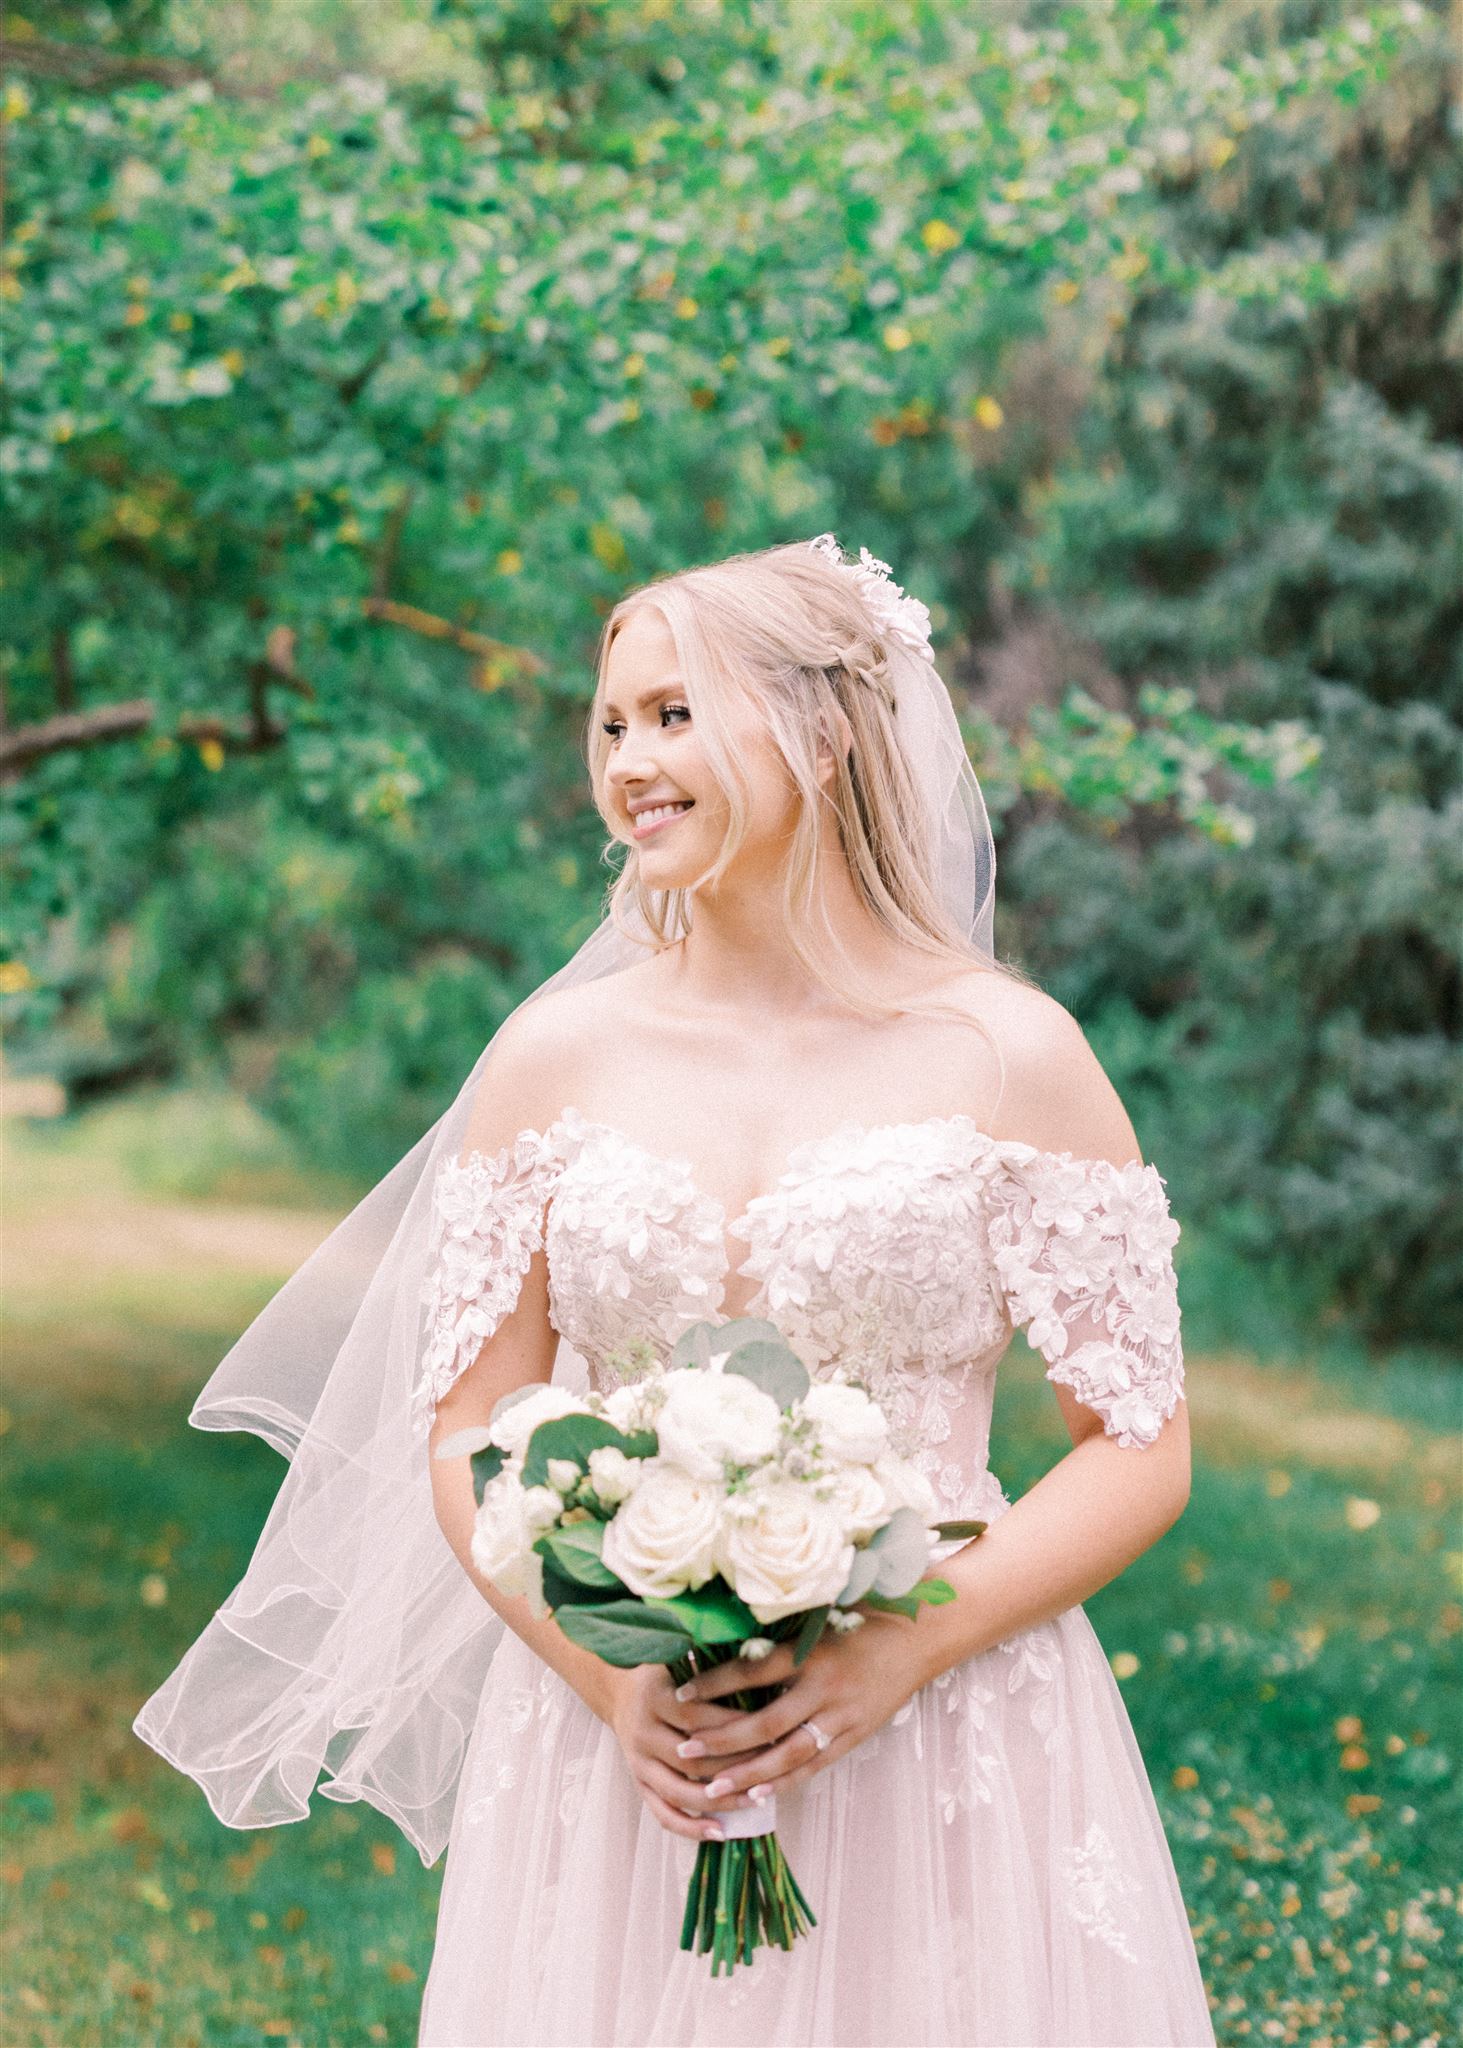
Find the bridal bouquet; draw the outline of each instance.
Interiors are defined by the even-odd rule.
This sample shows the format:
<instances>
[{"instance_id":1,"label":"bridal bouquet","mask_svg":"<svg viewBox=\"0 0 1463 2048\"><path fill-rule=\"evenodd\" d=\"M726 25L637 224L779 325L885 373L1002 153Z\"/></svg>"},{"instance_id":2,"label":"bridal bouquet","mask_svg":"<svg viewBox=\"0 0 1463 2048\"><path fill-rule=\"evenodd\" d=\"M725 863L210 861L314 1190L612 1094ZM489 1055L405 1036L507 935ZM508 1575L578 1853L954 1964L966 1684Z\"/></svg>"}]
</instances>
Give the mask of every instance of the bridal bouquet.
<instances>
[{"instance_id":1,"label":"bridal bouquet","mask_svg":"<svg viewBox=\"0 0 1463 2048\"><path fill-rule=\"evenodd\" d=\"M788 1639L801 1666L827 1629L852 1630L864 1622L858 1607L916 1616L920 1605L955 1597L947 1580L922 1577L938 1540L979 1536L985 1521L934 1521L936 1502L925 1475L889 1449L886 1416L865 1390L847 1382L815 1382L773 1324L757 1318L691 1325L663 1367L647 1344L632 1346L605 1362L640 1375L605 1394L535 1384L503 1397L486 1428L461 1431L439 1446L438 1457L470 1456L478 1505L471 1550L475 1566L504 1594L526 1596L536 1615L552 1612L565 1634L615 1667L665 1663L675 1683L740 1654L754 1661ZM773 1940L785 1949L815 1920L775 1837L775 1794L757 1811L737 1808L718 1817L729 1839L699 1843L679 1945L712 1955L712 1973L751 1961L754 1947ZM733 1694L730 1704L751 1711L778 1695L779 1685Z\"/></svg>"}]
</instances>

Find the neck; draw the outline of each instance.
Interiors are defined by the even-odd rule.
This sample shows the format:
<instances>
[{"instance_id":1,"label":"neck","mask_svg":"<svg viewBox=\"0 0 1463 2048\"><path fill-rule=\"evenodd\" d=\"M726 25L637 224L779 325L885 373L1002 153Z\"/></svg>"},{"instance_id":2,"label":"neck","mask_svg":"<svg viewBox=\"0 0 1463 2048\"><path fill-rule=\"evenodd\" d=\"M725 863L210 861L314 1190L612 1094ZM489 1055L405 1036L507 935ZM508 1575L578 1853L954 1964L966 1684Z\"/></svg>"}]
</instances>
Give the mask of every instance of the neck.
<instances>
[{"instance_id":1,"label":"neck","mask_svg":"<svg viewBox=\"0 0 1463 2048\"><path fill-rule=\"evenodd\" d=\"M738 1015L761 1011L814 1018L848 1010L795 953L782 927L780 874L771 869L753 879L734 874L724 877L714 892L698 891L692 902L693 929L664 955L669 969L666 989L689 1008ZM888 983L900 950L895 940L881 930L858 894L841 849L823 846L817 892L832 935L823 929L823 917L815 915L809 942L831 972L876 987Z\"/></svg>"}]
</instances>

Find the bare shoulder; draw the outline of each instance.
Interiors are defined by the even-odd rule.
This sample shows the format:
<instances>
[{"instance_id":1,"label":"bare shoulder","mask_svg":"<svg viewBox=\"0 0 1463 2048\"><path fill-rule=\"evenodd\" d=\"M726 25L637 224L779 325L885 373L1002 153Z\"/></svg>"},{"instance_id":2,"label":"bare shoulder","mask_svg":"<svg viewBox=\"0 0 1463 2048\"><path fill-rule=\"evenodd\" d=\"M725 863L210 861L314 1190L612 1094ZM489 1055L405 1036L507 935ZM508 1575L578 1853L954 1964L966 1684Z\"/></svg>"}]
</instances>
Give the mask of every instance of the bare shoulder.
<instances>
[{"instance_id":1,"label":"bare shoulder","mask_svg":"<svg viewBox=\"0 0 1463 2048\"><path fill-rule=\"evenodd\" d=\"M560 1115L564 1103L571 1099L583 1055L604 1021L604 996L599 982L589 982L535 995L509 1014L496 1033L475 1088L464 1146L493 1153L524 1131L542 1131Z\"/></svg>"},{"instance_id":2,"label":"bare shoulder","mask_svg":"<svg viewBox=\"0 0 1463 2048\"><path fill-rule=\"evenodd\" d=\"M1062 1003L1039 988L999 972L977 971L950 988L951 998L987 1031L1000 1056L1005 1077L991 1135L1026 1142L1046 1151L1070 1151L1076 1158L1103 1159L1120 1166L1141 1159L1135 1132L1122 1100L1088 1041L1080 1023Z\"/></svg>"}]
</instances>

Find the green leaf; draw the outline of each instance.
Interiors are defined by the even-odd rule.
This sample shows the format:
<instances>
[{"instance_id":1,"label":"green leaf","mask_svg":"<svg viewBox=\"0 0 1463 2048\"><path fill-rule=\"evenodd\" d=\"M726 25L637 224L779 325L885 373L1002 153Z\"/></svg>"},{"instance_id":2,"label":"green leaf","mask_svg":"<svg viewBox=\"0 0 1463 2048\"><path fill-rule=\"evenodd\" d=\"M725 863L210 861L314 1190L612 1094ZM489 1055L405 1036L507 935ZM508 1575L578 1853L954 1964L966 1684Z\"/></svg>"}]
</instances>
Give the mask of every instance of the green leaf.
<instances>
[{"instance_id":1,"label":"green leaf","mask_svg":"<svg viewBox=\"0 0 1463 2048\"><path fill-rule=\"evenodd\" d=\"M668 1664L688 1653L694 1642L668 1610L634 1599L590 1606L576 1605L557 1610L556 1618L563 1632L581 1646L619 1669L653 1663Z\"/></svg>"},{"instance_id":2,"label":"green leaf","mask_svg":"<svg viewBox=\"0 0 1463 2048\"><path fill-rule=\"evenodd\" d=\"M739 1346L726 1358L723 1371L746 1377L770 1397L780 1409L786 1410L807 1393L811 1382L807 1369L785 1343L756 1339Z\"/></svg>"},{"instance_id":3,"label":"green leaf","mask_svg":"<svg viewBox=\"0 0 1463 2048\"><path fill-rule=\"evenodd\" d=\"M587 1471L590 1451L609 1445L620 1449L628 1455L637 1455L632 1446L636 1440L622 1431L606 1418L587 1414L571 1414L545 1421L533 1431L526 1449L523 1468L523 1483L527 1486L548 1484L547 1466L550 1459L567 1459L577 1463L582 1471ZM639 1432L642 1442L649 1433Z\"/></svg>"},{"instance_id":4,"label":"green leaf","mask_svg":"<svg viewBox=\"0 0 1463 2048\"><path fill-rule=\"evenodd\" d=\"M482 1449L472 1454L471 1461L474 1494L477 1505L481 1506L488 1485L501 1471L506 1461L506 1454L500 1446L490 1443Z\"/></svg>"},{"instance_id":5,"label":"green leaf","mask_svg":"<svg viewBox=\"0 0 1463 2048\"><path fill-rule=\"evenodd\" d=\"M605 1524L596 1520L574 1522L546 1532L534 1545L566 1577L581 1587L624 1590L622 1582L603 1561L601 1556Z\"/></svg>"},{"instance_id":6,"label":"green leaf","mask_svg":"<svg viewBox=\"0 0 1463 2048\"><path fill-rule=\"evenodd\" d=\"M700 1647L707 1647L725 1643L738 1644L760 1631L756 1617L719 1575L702 1587L665 1599L647 1599L646 1605L674 1617Z\"/></svg>"},{"instance_id":7,"label":"green leaf","mask_svg":"<svg viewBox=\"0 0 1463 2048\"><path fill-rule=\"evenodd\" d=\"M793 1660L795 1667L801 1667L816 1646L822 1635L831 1609L828 1603L809 1610L804 1618L795 1642Z\"/></svg>"}]
</instances>

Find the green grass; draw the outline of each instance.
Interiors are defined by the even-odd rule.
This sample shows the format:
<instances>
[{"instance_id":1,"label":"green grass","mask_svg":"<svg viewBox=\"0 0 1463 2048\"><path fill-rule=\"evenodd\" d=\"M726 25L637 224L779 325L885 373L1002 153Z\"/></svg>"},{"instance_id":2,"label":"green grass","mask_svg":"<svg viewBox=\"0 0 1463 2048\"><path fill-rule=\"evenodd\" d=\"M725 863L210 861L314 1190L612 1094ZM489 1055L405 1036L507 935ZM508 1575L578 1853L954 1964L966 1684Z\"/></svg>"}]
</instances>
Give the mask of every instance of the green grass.
<instances>
[{"instance_id":1,"label":"green grass","mask_svg":"<svg viewBox=\"0 0 1463 2048\"><path fill-rule=\"evenodd\" d=\"M58 1125L7 1132L8 1260L0 1685L6 1740L0 1774L0 2038L17 2048L294 2042L301 2048L412 2040L440 1881L372 1809L319 1802L307 1823L244 1834L216 1823L200 1792L131 1735L131 1719L240 1575L285 1468L254 1438L192 1432L184 1420L196 1386L347 1203L350 1191L311 1181L230 1105L163 1097ZM1368 1376L1354 1358L1215 1351L1189 1357L1196 1477L1190 1508L1167 1537L1087 1606L1118 1671L1179 1866L1222 2042L1298 2042L1309 2048L1452 2042L1463 2030L1458 1954L1460 1543L1456 1376L1401 1359ZM1066 1447L1056 1404L1020 1343L1005 1362L992 1463L1014 1496Z\"/></svg>"}]
</instances>

